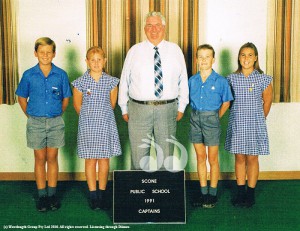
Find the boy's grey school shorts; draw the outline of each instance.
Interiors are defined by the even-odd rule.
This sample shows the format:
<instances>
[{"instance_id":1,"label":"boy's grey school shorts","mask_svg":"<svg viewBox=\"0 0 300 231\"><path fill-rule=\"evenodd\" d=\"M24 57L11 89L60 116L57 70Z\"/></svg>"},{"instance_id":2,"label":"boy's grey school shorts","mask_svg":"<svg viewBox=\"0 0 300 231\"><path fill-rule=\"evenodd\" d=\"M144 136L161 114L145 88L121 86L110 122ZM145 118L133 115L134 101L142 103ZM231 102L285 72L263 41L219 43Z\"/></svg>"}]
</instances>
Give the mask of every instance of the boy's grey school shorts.
<instances>
[{"instance_id":1,"label":"boy's grey school shorts","mask_svg":"<svg viewBox=\"0 0 300 231\"><path fill-rule=\"evenodd\" d=\"M43 117L39 117L29 116L27 123L27 129L26 133L27 139L27 146L32 149L37 150L42 149L46 147L57 148L63 147L65 143L64 139L64 135L65 131L64 132L65 125L62 116L58 116L53 118Z\"/></svg>"},{"instance_id":2,"label":"boy's grey school shorts","mask_svg":"<svg viewBox=\"0 0 300 231\"><path fill-rule=\"evenodd\" d=\"M218 146L220 142L220 136L221 132L219 115L218 111L200 111L192 110L190 117L190 127L189 138L192 144L193 143L202 143L206 146Z\"/></svg>"}]
</instances>

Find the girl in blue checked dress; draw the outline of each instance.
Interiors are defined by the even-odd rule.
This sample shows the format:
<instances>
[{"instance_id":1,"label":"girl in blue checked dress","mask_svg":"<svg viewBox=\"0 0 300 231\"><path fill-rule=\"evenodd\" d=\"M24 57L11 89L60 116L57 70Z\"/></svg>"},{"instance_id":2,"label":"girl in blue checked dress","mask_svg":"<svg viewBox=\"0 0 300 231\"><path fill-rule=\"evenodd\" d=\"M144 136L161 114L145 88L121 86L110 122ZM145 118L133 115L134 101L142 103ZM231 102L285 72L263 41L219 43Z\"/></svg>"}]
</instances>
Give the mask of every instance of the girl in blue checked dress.
<instances>
[{"instance_id":1,"label":"girl in blue checked dress","mask_svg":"<svg viewBox=\"0 0 300 231\"><path fill-rule=\"evenodd\" d=\"M79 157L85 159L85 173L90 194L90 206L93 210L109 208L109 204L105 196L109 170L109 157L121 155L121 150L117 127L113 110L116 104L118 90L118 86L119 79L108 75L103 71L106 61L105 55L103 51L100 47L92 47L87 51L86 58L86 63L90 69L71 84L74 86L74 108L79 115L79 119L77 143L77 149ZM97 170L98 163L98 170L99 190L97 193L97 184L96 180Z\"/></svg>"},{"instance_id":2,"label":"girl in blue checked dress","mask_svg":"<svg viewBox=\"0 0 300 231\"><path fill-rule=\"evenodd\" d=\"M269 155L269 145L266 122L266 118L270 110L272 102L272 84L271 86L272 77L264 74L259 66L257 49L255 45L251 43L246 43L239 49L238 64L238 68L236 72L228 76L228 80L232 88L234 99L230 112L229 122L225 145L225 149L235 154L235 168L238 190L237 197L232 201L234 206L242 206L251 207L255 202L255 196L254 192L258 178L259 172L259 166L258 155ZM248 181L246 190L246 177Z\"/></svg>"}]
</instances>

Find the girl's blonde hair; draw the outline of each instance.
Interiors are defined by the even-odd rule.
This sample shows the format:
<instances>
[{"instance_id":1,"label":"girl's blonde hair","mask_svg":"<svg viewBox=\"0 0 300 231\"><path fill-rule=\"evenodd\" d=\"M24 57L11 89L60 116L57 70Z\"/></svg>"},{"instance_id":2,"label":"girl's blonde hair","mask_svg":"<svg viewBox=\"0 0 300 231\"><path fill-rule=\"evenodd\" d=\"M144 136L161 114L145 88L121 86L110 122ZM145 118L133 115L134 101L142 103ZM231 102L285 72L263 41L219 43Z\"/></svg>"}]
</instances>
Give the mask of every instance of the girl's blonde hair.
<instances>
[{"instance_id":1,"label":"girl's blonde hair","mask_svg":"<svg viewBox=\"0 0 300 231\"><path fill-rule=\"evenodd\" d=\"M102 48L98 46L94 46L92 47L87 50L86 56L87 60L88 58L91 54L100 53L98 54L102 55L103 58L106 58L105 54Z\"/></svg>"}]
</instances>

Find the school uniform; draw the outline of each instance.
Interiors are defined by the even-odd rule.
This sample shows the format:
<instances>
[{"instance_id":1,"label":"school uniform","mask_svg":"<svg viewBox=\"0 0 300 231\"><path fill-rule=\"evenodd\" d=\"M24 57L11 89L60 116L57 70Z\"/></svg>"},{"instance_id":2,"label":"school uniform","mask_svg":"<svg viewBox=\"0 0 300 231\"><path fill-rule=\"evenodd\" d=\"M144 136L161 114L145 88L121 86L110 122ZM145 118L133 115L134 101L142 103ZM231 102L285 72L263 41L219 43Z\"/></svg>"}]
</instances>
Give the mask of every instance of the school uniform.
<instances>
[{"instance_id":1,"label":"school uniform","mask_svg":"<svg viewBox=\"0 0 300 231\"><path fill-rule=\"evenodd\" d=\"M208 77L204 83L199 72L190 78L188 83L189 85L190 101L190 105L192 109L190 121L190 131L189 135L191 143L203 143L208 146L212 146L219 145L220 130L219 111L220 108L223 103L233 100L233 97L227 80L212 69L212 73Z\"/></svg>"},{"instance_id":2,"label":"school uniform","mask_svg":"<svg viewBox=\"0 0 300 231\"><path fill-rule=\"evenodd\" d=\"M256 69L247 78L241 73L236 73L232 74L227 77L232 88L234 96L234 100L231 107L225 145L225 149L234 154L261 155L267 155L270 153L269 148L269 143L267 131L266 120L264 114L262 93L269 86L272 80L272 77L264 74L260 74Z\"/></svg>"},{"instance_id":3,"label":"school uniform","mask_svg":"<svg viewBox=\"0 0 300 231\"><path fill-rule=\"evenodd\" d=\"M47 147L58 148L64 146L64 122L61 116L63 112L62 109L62 102L64 98L68 98L72 96L71 90L67 74L65 71L53 64L49 75L45 77L38 63L37 65L25 71L16 91L16 95L24 98L28 98L28 102L26 112L29 116L27 123L27 146L34 149L41 149Z\"/></svg>"},{"instance_id":4,"label":"school uniform","mask_svg":"<svg viewBox=\"0 0 300 231\"><path fill-rule=\"evenodd\" d=\"M119 79L111 76L103 72L101 77L97 83L90 75L88 70L83 76L72 82L72 85L83 94L82 100L82 104L79 116L78 136L77 141L78 149L77 151L80 158L89 159L93 159L108 158L122 154L120 142L114 112L111 106L110 95L111 90L115 88L119 83Z\"/></svg>"}]
</instances>

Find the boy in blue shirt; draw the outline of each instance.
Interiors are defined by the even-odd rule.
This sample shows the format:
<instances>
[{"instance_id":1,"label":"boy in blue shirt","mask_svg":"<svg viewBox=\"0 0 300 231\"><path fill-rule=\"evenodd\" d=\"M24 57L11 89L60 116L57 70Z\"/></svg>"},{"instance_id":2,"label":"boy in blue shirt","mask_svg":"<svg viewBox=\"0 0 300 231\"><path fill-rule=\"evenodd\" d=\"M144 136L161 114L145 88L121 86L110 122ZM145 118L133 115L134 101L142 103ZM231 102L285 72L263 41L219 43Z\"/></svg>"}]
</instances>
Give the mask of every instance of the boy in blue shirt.
<instances>
[{"instance_id":1,"label":"boy in blue shirt","mask_svg":"<svg viewBox=\"0 0 300 231\"><path fill-rule=\"evenodd\" d=\"M64 123L62 115L68 104L70 95L72 95L67 73L63 70L55 66L52 61L55 56L56 45L49 37L41 37L35 43L35 51L34 53L38 60L37 65L25 71L20 82L16 92L18 96L18 101L23 111L28 118L27 123L27 129L26 134L28 147L34 149L35 163L34 169L39 198L37 205L37 210L43 212L50 210L56 210L60 208L60 203L56 195L56 190L58 175L58 148L64 146ZM46 178L48 181L48 191L46 188Z\"/></svg>"},{"instance_id":2,"label":"boy in blue shirt","mask_svg":"<svg viewBox=\"0 0 300 231\"><path fill-rule=\"evenodd\" d=\"M197 207L201 206L205 208L213 208L217 201L217 187L219 175L219 171L218 152L220 136L220 122L219 120L230 106L230 102L233 98L228 81L213 70L212 66L215 61L215 52L212 46L204 44L197 48L197 63L200 71L189 79L190 104L192 108L190 123L190 141L192 142L196 152L197 158L197 170L200 183L201 191L196 194L193 199L193 206ZM206 163L207 155L210 168L210 186L207 185L207 168ZM206 147L208 150L208 156L206 153Z\"/></svg>"}]
</instances>

